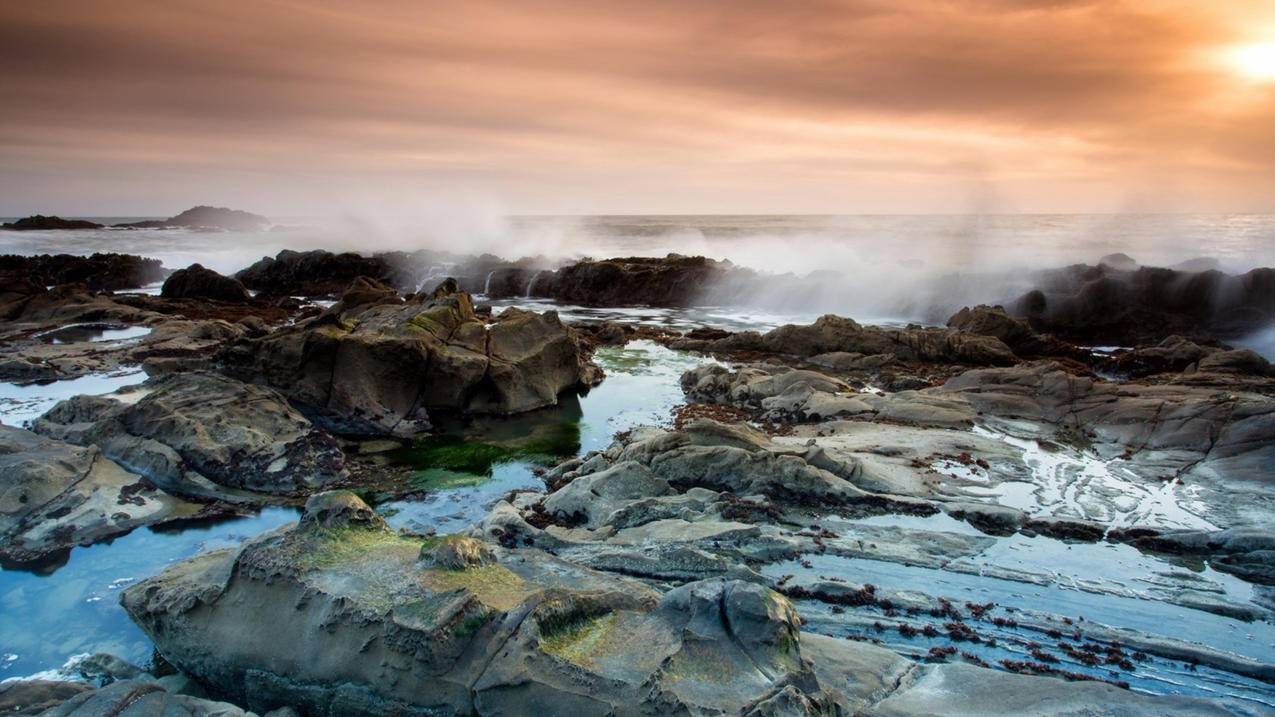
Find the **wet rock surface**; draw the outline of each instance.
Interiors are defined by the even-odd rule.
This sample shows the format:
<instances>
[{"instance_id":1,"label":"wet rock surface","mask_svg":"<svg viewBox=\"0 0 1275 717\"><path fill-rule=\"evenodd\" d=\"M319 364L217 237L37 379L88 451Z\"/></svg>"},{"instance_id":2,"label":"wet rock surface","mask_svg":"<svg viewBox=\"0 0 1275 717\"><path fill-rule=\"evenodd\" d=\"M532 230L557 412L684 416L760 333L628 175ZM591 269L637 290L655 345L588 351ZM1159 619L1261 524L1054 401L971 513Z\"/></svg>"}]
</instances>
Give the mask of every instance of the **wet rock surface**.
<instances>
[{"instance_id":1,"label":"wet rock surface","mask_svg":"<svg viewBox=\"0 0 1275 717\"><path fill-rule=\"evenodd\" d=\"M140 475L127 470L108 458L95 446L83 447L44 437L23 429L0 425L0 534L3 538L0 557L12 563L31 563L79 544L89 544L127 532L139 526L156 522L182 510L181 503L166 496Z\"/></svg>"},{"instance_id":2,"label":"wet rock surface","mask_svg":"<svg viewBox=\"0 0 1275 717\"><path fill-rule=\"evenodd\" d=\"M554 405L562 392L596 383L601 377L572 332L552 311L541 314L511 309L485 323L476 316L469 295L455 290L454 281L428 296L419 295L406 302L380 292L369 306L364 300L368 284L356 284L352 293L319 317L259 338L238 342L221 356L227 371L239 377L278 388L317 422L338 433L410 435L430 428L430 411L508 414Z\"/></svg>"},{"instance_id":3,"label":"wet rock surface","mask_svg":"<svg viewBox=\"0 0 1275 717\"><path fill-rule=\"evenodd\" d=\"M122 400L116 396L79 396L57 405L34 423L35 432L80 445L99 447L105 455L134 469L170 493L209 498L228 498L223 488L278 494L305 493L346 476L343 454L333 438L313 426L275 391L215 374L182 372L150 380L140 388L136 400Z\"/></svg>"}]
</instances>

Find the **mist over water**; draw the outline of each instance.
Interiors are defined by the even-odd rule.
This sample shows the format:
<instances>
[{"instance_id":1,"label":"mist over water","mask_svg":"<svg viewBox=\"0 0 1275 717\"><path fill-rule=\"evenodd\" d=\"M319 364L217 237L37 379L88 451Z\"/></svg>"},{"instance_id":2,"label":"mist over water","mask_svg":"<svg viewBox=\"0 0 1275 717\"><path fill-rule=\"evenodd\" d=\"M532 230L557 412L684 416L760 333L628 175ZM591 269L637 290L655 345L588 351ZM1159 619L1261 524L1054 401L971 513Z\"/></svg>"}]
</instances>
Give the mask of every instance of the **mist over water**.
<instances>
[{"instance_id":1,"label":"mist over water","mask_svg":"<svg viewBox=\"0 0 1275 717\"><path fill-rule=\"evenodd\" d=\"M1169 215L653 216L504 216L480 206L449 210L433 207L418 215L349 212L337 219L278 219L274 231L250 233L177 230L112 230L0 233L0 252L20 254L113 251L156 257L172 269L198 262L227 274L284 249L330 249L362 252L431 250L463 255L493 254L511 260L536 256L535 265L546 267L583 257L703 255L782 278L776 281L705 287L705 303L752 306L778 312L807 313L834 312L869 321L882 318L938 322L964 304L1012 299L1033 287L1033 272L1078 263L1095 263L1103 255L1123 251L1144 265L1169 266L1204 257L1216 260L1217 267L1232 273L1275 264L1275 215Z\"/></svg>"}]
</instances>

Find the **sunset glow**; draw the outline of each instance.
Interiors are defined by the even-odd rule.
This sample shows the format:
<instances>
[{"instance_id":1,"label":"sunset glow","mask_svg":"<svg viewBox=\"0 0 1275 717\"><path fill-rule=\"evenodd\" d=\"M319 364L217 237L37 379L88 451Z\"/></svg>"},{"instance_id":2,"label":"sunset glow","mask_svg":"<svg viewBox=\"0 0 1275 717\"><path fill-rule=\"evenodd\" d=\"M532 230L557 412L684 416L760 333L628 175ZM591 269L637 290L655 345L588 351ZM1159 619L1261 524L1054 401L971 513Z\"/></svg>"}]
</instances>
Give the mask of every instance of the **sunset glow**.
<instances>
[{"instance_id":1,"label":"sunset glow","mask_svg":"<svg viewBox=\"0 0 1275 717\"><path fill-rule=\"evenodd\" d=\"M283 213L304 214L423 201L474 202L513 212L693 212L1239 211L1270 211L1275 193L1275 95L1251 90L1275 77L1275 44L1259 35L1275 13L1269 0L1202 3L1179 0L958 0L820 0L800 3L676 2L582 4L553 0L484 3L320 0L313 2L116 2L109 12L87 0L0 3L0 184L0 212L151 212L213 197Z\"/></svg>"}]
</instances>

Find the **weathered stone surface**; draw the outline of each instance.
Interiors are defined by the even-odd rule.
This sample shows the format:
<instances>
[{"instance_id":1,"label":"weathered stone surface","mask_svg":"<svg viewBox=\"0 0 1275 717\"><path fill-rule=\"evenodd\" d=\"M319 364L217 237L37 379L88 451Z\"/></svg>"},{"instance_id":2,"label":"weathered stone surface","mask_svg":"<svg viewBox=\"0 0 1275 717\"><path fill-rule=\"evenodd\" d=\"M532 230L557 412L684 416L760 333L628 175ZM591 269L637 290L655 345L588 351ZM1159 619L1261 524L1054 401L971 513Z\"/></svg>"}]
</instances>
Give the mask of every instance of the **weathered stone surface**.
<instances>
[{"instance_id":1,"label":"weathered stone surface","mask_svg":"<svg viewBox=\"0 0 1275 717\"><path fill-rule=\"evenodd\" d=\"M236 551L209 552L126 589L122 603L154 640L164 657L221 695L260 712L287 704L320 715L522 713L530 706L550 714L579 713L644 714L652 710L740 713L791 688L798 702L826 709L834 697L801 654L800 623L788 601L764 587L741 582L705 580L659 596L639 583L577 567L536 550L484 547L491 557L455 568L416 563L423 544L367 523L333 527L303 518L302 527L266 534Z\"/></svg>"},{"instance_id":2,"label":"weathered stone surface","mask_svg":"<svg viewBox=\"0 0 1275 717\"><path fill-rule=\"evenodd\" d=\"M872 408L860 399L858 393L845 383L814 371L798 370L780 366L758 365L732 370L717 364L709 364L687 372L681 378L683 392L693 401L728 404L748 408L765 420L794 421L819 420L839 416L870 412Z\"/></svg>"},{"instance_id":3,"label":"weathered stone surface","mask_svg":"<svg viewBox=\"0 0 1275 717\"><path fill-rule=\"evenodd\" d=\"M444 283L434 295L418 297L409 303L376 303L359 312L357 301L339 303L322 316L258 339L241 341L222 355L227 371L239 377L276 387L316 420L337 433L411 435L430 428L430 411L509 414L556 404L561 392L600 381L600 371L591 363L571 332L552 311L540 314L510 308L486 324L475 315L469 295L455 291L455 283Z\"/></svg>"},{"instance_id":4,"label":"weathered stone surface","mask_svg":"<svg viewBox=\"0 0 1275 717\"><path fill-rule=\"evenodd\" d=\"M315 427L291 407L278 392L216 374L178 373L151 380L144 385L145 394L134 402L125 402L110 396L79 396L56 405L32 426L38 433L81 445L98 445L104 454L138 472L172 494L223 498L227 488L281 494L305 493L346 476L343 455L333 438Z\"/></svg>"},{"instance_id":5,"label":"weathered stone surface","mask_svg":"<svg viewBox=\"0 0 1275 717\"><path fill-rule=\"evenodd\" d=\"M230 302L245 302L251 300L247 290L239 280L231 277L226 277L197 263L183 269L177 270L166 279L161 290L161 296L168 298L191 298Z\"/></svg>"},{"instance_id":6,"label":"weathered stone surface","mask_svg":"<svg viewBox=\"0 0 1275 717\"><path fill-rule=\"evenodd\" d=\"M0 557L16 562L32 562L80 544L87 544L115 536L166 517L179 509L179 502L165 496L139 475L128 471L106 457L95 446L81 447L43 437L26 430L0 425Z\"/></svg>"},{"instance_id":7,"label":"weathered stone surface","mask_svg":"<svg viewBox=\"0 0 1275 717\"><path fill-rule=\"evenodd\" d=\"M1077 683L1048 678L1010 674L961 664L925 666L909 677L899 689L864 714L879 717L1006 717L1031 714L1043 717L1070 717L1076 715L1102 715L1106 717L1142 717L1155 714L1165 717L1234 717L1242 712L1208 700L1177 697L1150 696L1099 683Z\"/></svg>"},{"instance_id":8,"label":"weathered stone surface","mask_svg":"<svg viewBox=\"0 0 1275 717\"><path fill-rule=\"evenodd\" d=\"M35 715L54 707L79 694L93 690L92 686L85 683L56 680L29 679L31 680L7 680L0 683L0 713L8 715Z\"/></svg>"},{"instance_id":9,"label":"weathered stone surface","mask_svg":"<svg viewBox=\"0 0 1275 717\"><path fill-rule=\"evenodd\" d=\"M999 338L954 330L911 326L901 329L864 326L851 319L833 315L824 315L813 324L804 326L786 325L763 334L743 332L723 338L705 340L686 338L671 344L674 348L718 352L756 351L778 355L810 357L840 352L872 356L891 356L895 360L909 362L938 362L994 366L1010 365L1018 361L1013 352Z\"/></svg>"},{"instance_id":10,"label":"weathered stone surface","mask_svg":"<svg viewBox=\"0 0 1275 717\"><path fill-rule=\"evenodd\" d=\"M119 680L97 690L83 691L42 713L46 717L152 717L159 714L165 717L255 717L252 712L247 712L231 704L170 693L160 684L149 679Z\"/></svg>"}]
</instances>

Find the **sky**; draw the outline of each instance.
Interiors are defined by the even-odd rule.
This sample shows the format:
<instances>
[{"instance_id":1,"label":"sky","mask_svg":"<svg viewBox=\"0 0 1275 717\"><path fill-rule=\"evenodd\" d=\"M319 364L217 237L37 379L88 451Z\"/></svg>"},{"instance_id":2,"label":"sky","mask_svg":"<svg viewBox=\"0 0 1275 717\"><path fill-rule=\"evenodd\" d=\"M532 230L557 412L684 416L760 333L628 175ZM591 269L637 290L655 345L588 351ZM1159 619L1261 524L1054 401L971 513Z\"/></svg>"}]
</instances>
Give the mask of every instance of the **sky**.
<instances>
[{"instance_id":1,"label":"sky","mask_svg":"<svg viewBox=\"0 0 1275 717\"><path fill-rule=\"evenodd\" d=\"M1275 0L816 0L464 1L390 0L44 0L0 2L0 215L165 216L199 203L233 206L278 217L353 212L411 212L453 207L509 213L1275 212Z\"/></svg>"}]
</instances>

